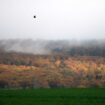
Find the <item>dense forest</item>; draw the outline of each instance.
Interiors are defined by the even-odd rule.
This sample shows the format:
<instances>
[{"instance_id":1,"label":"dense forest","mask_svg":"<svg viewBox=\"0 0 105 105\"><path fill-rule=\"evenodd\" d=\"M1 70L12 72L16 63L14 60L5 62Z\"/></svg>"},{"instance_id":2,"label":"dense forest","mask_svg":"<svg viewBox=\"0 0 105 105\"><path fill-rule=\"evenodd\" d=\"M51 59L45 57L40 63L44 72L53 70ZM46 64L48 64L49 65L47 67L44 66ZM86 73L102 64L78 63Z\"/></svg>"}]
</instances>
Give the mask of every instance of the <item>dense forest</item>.
<instances>
[{"instance_id":1,"label":"dense forest","mask_svg":"<svg viewBox=\"0 0 105 105\"><path fill-rule=\"evenodd\" d=\"M77 87L105 87L105 45L104 41L87 41L77 42L71 41L73 42L65 41L46 41L20 40L1 40L0 43L0 88L48 88Z\"/></svg>"}]
</instances>

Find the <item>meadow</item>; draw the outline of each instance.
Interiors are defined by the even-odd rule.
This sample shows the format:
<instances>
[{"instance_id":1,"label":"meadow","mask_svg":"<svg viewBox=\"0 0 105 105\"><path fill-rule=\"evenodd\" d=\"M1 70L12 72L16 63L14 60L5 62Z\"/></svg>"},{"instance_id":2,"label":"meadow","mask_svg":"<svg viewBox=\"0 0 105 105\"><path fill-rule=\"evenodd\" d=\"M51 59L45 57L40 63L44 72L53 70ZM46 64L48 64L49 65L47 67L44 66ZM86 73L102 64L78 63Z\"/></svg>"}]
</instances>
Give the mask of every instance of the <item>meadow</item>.
<instances>
[{"instance_id":1,"label":"meadow","mask_svg":"<svg viewBox=\"0 0 105 105\"><path fill-rule=\"evenodd\" d=\"M61 88L49 89L45 89L39 88L41 89L19 89L21 90L17 89L18 90L14 89L10 89L12 90L6 89L8 90L4 89L0 89L0 105L104 105L105 103L105 89L103 88Z\"/></svg>"}]
</instances>

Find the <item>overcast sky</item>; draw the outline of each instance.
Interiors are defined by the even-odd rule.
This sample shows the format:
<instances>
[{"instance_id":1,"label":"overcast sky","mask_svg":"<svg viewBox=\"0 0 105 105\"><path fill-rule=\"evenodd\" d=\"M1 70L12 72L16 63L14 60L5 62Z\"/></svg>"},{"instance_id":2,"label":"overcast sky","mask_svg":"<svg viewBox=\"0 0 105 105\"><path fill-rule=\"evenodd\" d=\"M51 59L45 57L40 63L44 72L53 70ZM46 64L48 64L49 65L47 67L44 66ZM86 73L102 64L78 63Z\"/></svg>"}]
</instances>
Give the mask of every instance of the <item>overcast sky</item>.
<instances>
[{"instance_id":1,"label":"overcast sky","mask_svg":"<svg viewBox=\"0 0 105 105\"><path fill-rule=\"evenodd\" d=\"M105 0L0 0L0 39L16 39L14 38L25 39L29 38L36 39L105 39ZM36 15L36 19L33 18L34 15Z\"/></svg>"}]
</instances>

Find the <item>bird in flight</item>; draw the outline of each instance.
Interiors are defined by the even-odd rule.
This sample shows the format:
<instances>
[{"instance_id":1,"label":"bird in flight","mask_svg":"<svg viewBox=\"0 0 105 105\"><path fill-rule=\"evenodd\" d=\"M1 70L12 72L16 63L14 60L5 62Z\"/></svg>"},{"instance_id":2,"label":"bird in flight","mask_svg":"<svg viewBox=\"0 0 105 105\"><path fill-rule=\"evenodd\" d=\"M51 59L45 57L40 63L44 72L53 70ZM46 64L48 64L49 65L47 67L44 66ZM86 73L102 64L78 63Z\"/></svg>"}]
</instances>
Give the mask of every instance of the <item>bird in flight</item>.
<instances>
[{"instance_id":1,"label":"bird in flight","mask_svg":"<svg viewBox=\"0 0 105 105\"><path fill-rule=\"evenodd\" d=\"M33 18L36 18L36 15L34 15Z\"/></svg>"}]
</instances>

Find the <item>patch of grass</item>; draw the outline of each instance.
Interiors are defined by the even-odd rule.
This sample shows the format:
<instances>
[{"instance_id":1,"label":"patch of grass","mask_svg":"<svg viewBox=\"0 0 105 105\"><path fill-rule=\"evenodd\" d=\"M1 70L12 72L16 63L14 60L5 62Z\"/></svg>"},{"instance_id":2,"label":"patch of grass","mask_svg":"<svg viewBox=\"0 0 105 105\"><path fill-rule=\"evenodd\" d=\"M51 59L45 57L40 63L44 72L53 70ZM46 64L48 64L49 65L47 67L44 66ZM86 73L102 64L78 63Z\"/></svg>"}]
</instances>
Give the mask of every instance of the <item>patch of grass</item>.
<instances>
[{"instance_id":1,"label":"patch of grass","mask_svg":"<svg viewBox=\"0 0 105 105\"><path fill-rule=\"evenodd\" d=\"M105 103L105 89L103 88L76 88L74 89L37 89L21 90L0 90L0 105L104 105Z\"/></svg>"}]
</instances>

